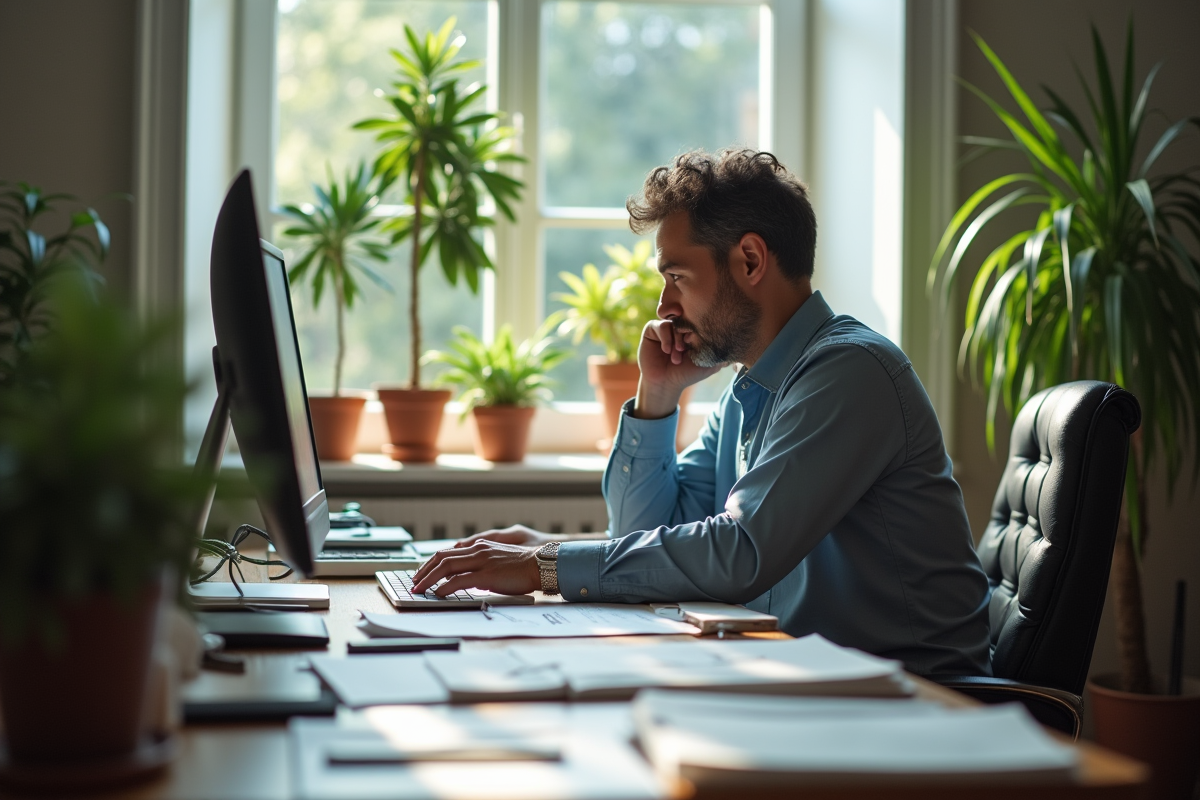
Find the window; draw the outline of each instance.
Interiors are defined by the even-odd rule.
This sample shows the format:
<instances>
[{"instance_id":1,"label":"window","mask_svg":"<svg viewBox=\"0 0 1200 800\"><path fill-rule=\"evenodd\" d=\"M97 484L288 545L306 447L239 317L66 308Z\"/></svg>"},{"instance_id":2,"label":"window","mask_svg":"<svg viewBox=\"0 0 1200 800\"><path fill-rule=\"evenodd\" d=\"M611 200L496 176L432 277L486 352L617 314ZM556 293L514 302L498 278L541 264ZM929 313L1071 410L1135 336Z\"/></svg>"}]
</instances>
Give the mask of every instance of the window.
<instances>
[{"instance_id":1,"label":"window","mask_svg":"<svg viewBox=\"0 0 1200 800\"><path fill-rule=\"evenodd\" d=\"M638 238L627 229L624 199L638 190L647 172L683 150L740 144L761 147L770 118L761 40L770 34L770 12L763 3L657 3L544 0L522 40L537 47L536 88L527 103L499 103L522 129L523 147L534 158L525 172L527 198L515 240L525 246L497 254L496 282L536 298L522 310L498 308L492 281L476 296L464 286L450 288L434 264L422 269L423 336L428 347L442 346L457 323L489 336L496 325L508 322L525 335L561 304L553 296L566 289L559 272L579 273L586 262L605 268L604 244L633 245ZM335 0L279 0L276 35L276 123L273 202L309 202L313 182L324 182L327 165L338 175L376 150L372 136L349 128L355 121L382 113L378 90L389 85L395 66L388 49L403 41L404 24L424 32L453 15L466 39L462 55L485 63L463 81L488 80L494 106L501 94L516 95L501 84L497 38L506 4L477 0L369 0L351 4ZM407 249L400 247L387 271L397 297L372 289L349 317L345 385L364 388L377 381L395 382L407 379ZM310 384L318 391L330 383L335 348L332 315L327 308L313 309L303 291L297 295L296 316ZM585 357L599 349L585 343L578 358L555 371L557 400L590 401L595 398L586 380ZM715 376L695 397L699 400L715 400L727 376ZM279 223L274 236L286 248Z\"/></svg>"}]
</instances>

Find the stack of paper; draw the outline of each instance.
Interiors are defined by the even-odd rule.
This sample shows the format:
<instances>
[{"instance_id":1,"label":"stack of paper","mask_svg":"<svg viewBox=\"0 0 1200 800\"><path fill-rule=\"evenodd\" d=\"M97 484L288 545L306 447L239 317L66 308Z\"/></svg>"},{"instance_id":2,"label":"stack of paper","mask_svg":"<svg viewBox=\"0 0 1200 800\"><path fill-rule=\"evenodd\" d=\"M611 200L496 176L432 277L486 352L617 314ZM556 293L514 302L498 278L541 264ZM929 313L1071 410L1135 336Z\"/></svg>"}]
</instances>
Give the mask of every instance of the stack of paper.
<instances>
[{"instance_id":1,"label":"stack of paper","mask_svg":"<svg viewBox=\"0 0 1200 800\"><path fill-rule=\"evenodd\" d=\"M314 671L352 708L386 704L548 699L627 699L645 688L680 688L779 695L873 697L903 697L913 692L900 664L835 645L815 634L799 640L664 642L648 645L606 646L594 644L514 645L504 648L461 652L439 651L416 654L355 656L348 659L314 655L311 660Z\"/></svg>"},{"instance_id":2,"label":"stack of paper","mask_svg":"<svg viewBox=\"0 0 1200 800\"><path fill-rule=\"evenodd\" d=\"M499 800L595 800L618 797L634 800L656 800L667 797L664 787L631 744L633 730L627 705L495 704L475 707L381 707L339 716L336 720L295 718L289 723L296 796L305 800L401 800L408 798Z\"/></svg>"},{"instance_id":3,"label":"stack of paper","mask_svg":"<svg viewBox=\"0 0 1200 800\"><path fill-rule=\"evenodd\" d=\"M644 688L685 688L769 694L897 697L910 695L913 691L900 663L834 645L816 634L795 640L664 643L648 646L608 647L601 649L589 644L545 646L513 645L511 650L521 662L532 667L556 667L562 674L572 699L625 699Z\"/></svg>"},{"instance_id":4,"label":"stack of paper","mask_svg":"<svg viewBox=\"0 0 1200 800\"><path fill-rule=\"evenodd\" d=\"M699 787L776 787L874 781L908 785L959 784L1069 780L1077 765L1077 753L1048 736L1020 705L951 710L918 701L809 698L765 698L651 690L639 694L633 708L638 740L659 775L668 781L687 780Z\"/></svg>"}]
</instances>

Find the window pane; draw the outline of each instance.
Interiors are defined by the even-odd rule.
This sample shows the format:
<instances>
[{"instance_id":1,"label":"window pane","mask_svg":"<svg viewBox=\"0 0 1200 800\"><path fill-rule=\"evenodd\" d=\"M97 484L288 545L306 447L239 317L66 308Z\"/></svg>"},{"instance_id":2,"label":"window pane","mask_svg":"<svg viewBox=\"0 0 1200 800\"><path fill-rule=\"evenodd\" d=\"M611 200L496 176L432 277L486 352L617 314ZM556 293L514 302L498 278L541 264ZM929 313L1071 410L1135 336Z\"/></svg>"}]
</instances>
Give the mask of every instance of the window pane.
<instances>
[{"instance_id":1,"label":"window pane","mask_svg":"<svg viewBox=\"0 0 1200 800\"><path fill-rule=\"evenodd\" d=\"M427 30L436 30L449 16L457 17L457 28L467 37L460 56L483 60L487 55L487 0L358 0L281 0L277 43L279 134L275 161L277 202L307 202L311 196L311 183L325 181L325 164L330 161L338 176L361 157L370 160L377 146L372 133L352 130L350 126L364 118L387 115L392 108L374 94L377 89L389 90L397 67L389 49L407 49L404 27L408 23L422 37ZM461 86L485 79L483 67L461 75Z\"/></svg>"},{"instance_id":2,"label":"window pane","mask_svg":"<svg viewBox=\"0 0 1200 800\"><path fill-rule=\"evenodd\" d=\"M280 0L277 48L279 135L275 161L277 202L311 203L313 182L326 183L325 164L329 162L338 178L361 157L370 163L377 146L371 133L351 130L351 124L368 117L387 115L391 107L374 94L377 88L390 89L396 64L388 49L405 47L404 24L411 25L420 36L455 15L458 30L466 35L462 58L486 58L488 13L486 0L358 0ZM347 341L342 386L348 388L368 389L374 381L399 382L409 379L408 247L402 244L381 271L395 290L393 295L363 280L364 296L346 316ZM444 347L453 326L461 324L482 333L483 297L472 295L461 280L458 287L449 287L434 256L423 268L420 276L423 349ZM293 287L293 303L308 386L313 393L327 392L332 385L336 342L334 309L328 287L320 308L312 309L310 286ZM278 234L284 226L278 225L275 240L292 264L300 251ZM485 79L482 66L461 76L463 85ZM421 371L426 383L436 370L428 366Z\"/></svg>"},{"instance_id":3,"label":"window pane","mask_svg":"<svg viewBox=\"0 0 1200 800\"><path fill-rule=\"evenodd\" d=\"M623 207L626 197L640 188L647 172L686 150L701 147L712 150L737 144L755 147L758 143L759 97L759 6L553 1L543 4L541 54L542 96L540 148L545 206Z\"/></svg>"},{"instance_id":4,"label":"window pane","mask_svg":"<svg viewBox=\"0 0 1200 800\"><path fill-rule=\"evenodd\" d=\"M410 334L407 299L409 292L408 248L399 247L391 261L380 269L395 290L394 296L367 281L363 281L364 294L346 314L346 348L342 384L346 389L369 389L374 382L404 383L409 378ZM478 335L482 333L483 295L472 295L462 280L455 289L449 286L437 264L427 262L420 274L422 337L423 349L444 348L455 325L466 325ZM313 309L311 286L292 287L292 301L307 386L312 394L328 393L332 386L337 343L334 306L328 285L319 308ZM288 246L288 241L277 235L276 242L283 244L287 264L293 264L301 251ZM428 383L439 368L426 366L422 368L423 383Z\"/></svg>"}]
</instances>

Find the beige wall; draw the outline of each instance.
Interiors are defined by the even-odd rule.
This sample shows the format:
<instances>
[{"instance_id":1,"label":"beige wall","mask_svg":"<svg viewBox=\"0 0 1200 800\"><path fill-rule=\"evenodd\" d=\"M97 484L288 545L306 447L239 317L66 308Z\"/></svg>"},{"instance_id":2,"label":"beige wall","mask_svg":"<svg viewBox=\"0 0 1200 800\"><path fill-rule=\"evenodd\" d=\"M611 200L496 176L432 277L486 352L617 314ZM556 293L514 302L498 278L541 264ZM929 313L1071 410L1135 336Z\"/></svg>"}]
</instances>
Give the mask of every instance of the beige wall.
<instances>
[{"instance_id":1,"label":"beige wall","mask_svg":"<svg viewBox=\"0 0 1200 800\"><path fill-rule=\"evenodd\" d=\"M136 0L0 0L0 181L27 181L49 192L68 192L95 207L112 230L113 249L103 272L118 292L126 291L130 281L132 208L129 202L112 196L130 193L133 187L136 14Z\"/></svg>"},{"instance_id":2,"label":"beige wall","mask_svg":"<svg viewBox=\"0 0 1200 800\"><path fill-rule=\"evenodd\" d=\"M1087 106L1071 64L1076 62L1086 78L1094 75L1089 25L1094 20L1112 60L1123 60L1125 25L1132 12L1135 26L1135 66L1139 82L1156 61L1167 60L1156 81L1150 105L1171 120L1200 113L1200 49L1195 45L1200 26L1200 4L1194 0L1140 0L1136 3L1118 0L1004 0L961 0L960 9L961 36L958 75L997 98L1003 97L1003 87L966 32L974 29L996 51L1038 104L1046 102L1040 84L1048 84L1083 116ZM1152 664L1161 671L1166 668L1171 610L1176 579L1189 580L1187 673L1200 674L1200 495L1185 479L1178 487L1174 504L1167 504L1165 481L1161 473L1151 474L1150 536L1144 566L1147 612ZM1001 456L994 459L986 451L983 432L984 400L979 394L961 385L956 394L955 456L973 529L978 537L984 528L1003 465L1006 438L1000 440ZM982 102L964 90L959 93L959 134L1005 136L1004 129ZM997 156L967 165L960 174L960 201L988 180L1016 165ZM1106 608L1093 661L1093 672L1115 670L1116 658L1111 608ZM1200 137L1193 132L1158 163L1162 169L1200 163ZM1161 114L1147 124L1148 150L1166 124Z\"/></svg>"}]
</instances>

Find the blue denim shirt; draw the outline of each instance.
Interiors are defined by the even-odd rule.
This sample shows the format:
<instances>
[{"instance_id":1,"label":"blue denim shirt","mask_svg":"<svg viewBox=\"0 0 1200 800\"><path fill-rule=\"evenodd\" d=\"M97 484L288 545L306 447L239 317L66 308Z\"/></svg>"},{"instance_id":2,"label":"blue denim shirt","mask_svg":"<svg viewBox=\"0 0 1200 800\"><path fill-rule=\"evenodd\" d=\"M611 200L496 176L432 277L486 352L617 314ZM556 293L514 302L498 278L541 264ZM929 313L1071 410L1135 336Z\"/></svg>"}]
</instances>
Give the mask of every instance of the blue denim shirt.
<instances>
[{"instance_id":1,"label":"blue denim shirt","mask_svg":"<svg viewBox=\"0 0 1200 800\"><path fill-rule=\"evenodd\" d=\"M558 553L558 580L564 599L576 601L643 602L701 599L738 603L779 616L781 628L795 637L816 632L837 643L901 661L914 673L990 674L987 580L973 548L967 517L932 405L901 349L849 316L835 316L818 292L802 305L756 363L733 380L695 442L677 457L674 447L677 417L644 421L623 413L603 484L610 517L609 540L564 543Z\"/></svg>"}]
</instances>

